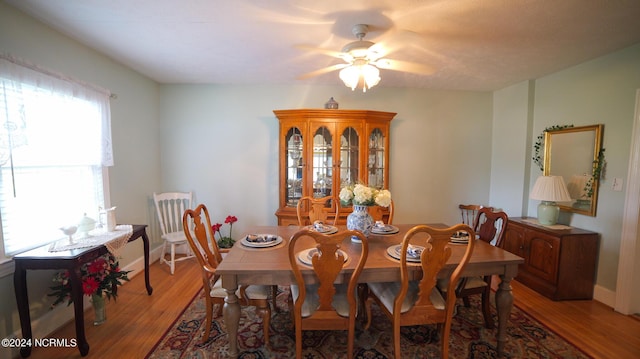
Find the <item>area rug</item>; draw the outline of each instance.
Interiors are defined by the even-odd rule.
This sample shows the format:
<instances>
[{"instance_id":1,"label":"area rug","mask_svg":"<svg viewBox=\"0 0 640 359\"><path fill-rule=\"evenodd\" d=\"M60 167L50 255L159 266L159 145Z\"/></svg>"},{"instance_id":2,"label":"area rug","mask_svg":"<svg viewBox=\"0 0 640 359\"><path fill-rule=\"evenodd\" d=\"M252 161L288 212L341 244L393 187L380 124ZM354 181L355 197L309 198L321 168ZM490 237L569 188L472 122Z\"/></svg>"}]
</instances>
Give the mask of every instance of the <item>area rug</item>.
<instances>
[{"instance_id":1,"label":"area rug","mask_svg":"<svg viewBox=\"0 0 640 359\"><path fill-rule=\"evenodd\" d=\"M206 342L202 341L205 317L205 301L201 290L145 358L227 358L228 339L222 317L215 318L212 324L210 337ZM247 359L274 358L295 358L295 335L291 315L287 309L288 289L280 288L277 300L278 311L274 312L270 328L271 348L265 348L261 318L255 314L253 307L243 307L240 321L238 342L240 353L239 358ZM508 339L505 348L505 358L590 358L588 356L518 308L514 307L507 327ZM470 308L464 307L460 301L452 322L449 358L497 358L496 329L484 329L478 296L472 296ZM393 358L392 334L390 322L374 304L372 326L366 331L356 331L355 358L378 359ZM303 359L346 358L346 331L303 331ZM401 343L402 358L440 358L439 337L436 326L425 326L403 327ZM496 308L492 305L492 311L497 324Z\"/></svg>"}]
</instances>

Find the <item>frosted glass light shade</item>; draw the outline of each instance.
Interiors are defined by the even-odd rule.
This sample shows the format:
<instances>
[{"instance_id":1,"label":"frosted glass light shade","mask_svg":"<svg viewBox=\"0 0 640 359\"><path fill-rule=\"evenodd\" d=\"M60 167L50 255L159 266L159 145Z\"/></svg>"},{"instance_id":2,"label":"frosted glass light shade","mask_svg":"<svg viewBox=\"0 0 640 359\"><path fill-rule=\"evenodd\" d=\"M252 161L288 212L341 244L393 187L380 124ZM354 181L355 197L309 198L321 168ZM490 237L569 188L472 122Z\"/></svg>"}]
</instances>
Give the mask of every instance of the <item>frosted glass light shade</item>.
<instances>
[{"instance_id":1,"label":"frosted glass light shade","mask_svg":"<svg viewBox=\"0 0 640 359\"><path fill-rule=\"evenodd\" d=\"M351 88L353 91L362 81L363 92L372 87L378 84L381 79L379 75L379 70L377 67L367 64L359 65L361 64L354 64L344 68L339 72L339 76L346 86Z\"/></svg>"}]
</instances>

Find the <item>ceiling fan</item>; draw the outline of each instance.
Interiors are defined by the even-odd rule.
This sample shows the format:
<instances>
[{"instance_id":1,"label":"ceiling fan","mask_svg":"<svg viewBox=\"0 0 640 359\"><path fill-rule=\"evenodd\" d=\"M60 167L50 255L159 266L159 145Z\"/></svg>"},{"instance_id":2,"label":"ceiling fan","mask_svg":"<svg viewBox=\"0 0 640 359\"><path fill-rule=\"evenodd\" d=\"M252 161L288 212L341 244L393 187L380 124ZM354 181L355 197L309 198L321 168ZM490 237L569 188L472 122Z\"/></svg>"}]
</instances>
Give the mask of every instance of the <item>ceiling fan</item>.
<instances>
[{"instance_id":1,"label":"ceiling fan","mask_svg":"<svg viewBox=\"0 0 640 359\"><path fill-rule=\"evenodd\" d=\"M352 33L359 39L345 45L340 52L336 51L300 46L300 47L342 59L345 63L330 66L301 75L299 78L304 79L333 71L340 70L339 76L346 86L354 90L358 85L362 86L364 93L368 89L378 84L381 79L379 75L379 69L392 70L427 75L435 72L432 67L422 64L384 58L389 52L381 43L377 44L371 41L363 40L365 36L369 31L368 25L364 24L355 24L352 29Z\"/></svg>"}]
</instances>

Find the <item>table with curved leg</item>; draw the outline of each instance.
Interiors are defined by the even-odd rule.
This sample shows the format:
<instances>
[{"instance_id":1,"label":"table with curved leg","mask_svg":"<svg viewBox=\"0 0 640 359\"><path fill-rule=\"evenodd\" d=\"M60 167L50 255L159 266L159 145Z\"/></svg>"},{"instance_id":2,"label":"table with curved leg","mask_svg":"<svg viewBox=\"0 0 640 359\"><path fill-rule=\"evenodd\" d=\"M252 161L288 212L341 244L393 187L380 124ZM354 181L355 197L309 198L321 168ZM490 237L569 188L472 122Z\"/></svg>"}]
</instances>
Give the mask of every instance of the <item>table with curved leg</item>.
<instances>
[{"instance_id":1,"label":"table with curved leg","mask_svg":"<svg viewBox=\"0 0 640 359\"><path fill-rule=\"evenodd\" d=\"M287 246L290 236L302 227L295 226L262 226L247 229L247 233L267 233L279 235L286 240L275 247L257 250L253 248L246 248L238 241L215 271L222 276L222 284L227 293L223 313L224 320L229 334L229 356L234 358L239 355L237 337L241 311L236 292L239 284L288 285L295 282L288 260ZM496 292L496 307L498 314L497 347L499 356L504 349L507 338L506 328L513 304L513 295L510 282L516 276L519 264L525 262L522 258L504 250L481 241L477 241L473 254L462 275L467 276L499 275L502 280ZM387 248L391 245L400 243L405 233L415 225L409 224L396 225L401 231L392 235L370 235L369 254L365 267L360 276L360 282L382 282L399 280L400 274L398 263L387 256ZM462 256L465 246L452 245L452 255L442 272L443 278L446 274L445 271L452 269ZM359 255L358 244L346 239L341 248L350 256ZM345 278L347 278L354 261L350 261L344 266ZM417 266L411 275L415 278L421 278L421 267Z\"/></svg>"},{"instance_id":2,"label":"table with curved leg","mask_svg":"<svg viewBox=\"0 0 640 359\"><path fill-rule=\"evenodd\" d=\"M22 331L22 337L28 344L33 339L27 290L26 271L37 269L68 269L72 293L74 309L77 345L81 355L86 356L89 351L89 344L86 338L84 326L84 315L82 285L80 275L80 266L108 253L107 248L103 245L86 248L66 250L57 252L49 252L49 244L17 255L13 258L15 266L14 277L15 296L19 314ZM149 273L149 241L146 231L147 225L132 225L132 234L128 241L130 242L142 237L144 252L145 282L148 295L152 294L153 289L150 284ZM24 346L20 351L22 357L30 357L32 346Z\"/></svg>"}]
</instances>

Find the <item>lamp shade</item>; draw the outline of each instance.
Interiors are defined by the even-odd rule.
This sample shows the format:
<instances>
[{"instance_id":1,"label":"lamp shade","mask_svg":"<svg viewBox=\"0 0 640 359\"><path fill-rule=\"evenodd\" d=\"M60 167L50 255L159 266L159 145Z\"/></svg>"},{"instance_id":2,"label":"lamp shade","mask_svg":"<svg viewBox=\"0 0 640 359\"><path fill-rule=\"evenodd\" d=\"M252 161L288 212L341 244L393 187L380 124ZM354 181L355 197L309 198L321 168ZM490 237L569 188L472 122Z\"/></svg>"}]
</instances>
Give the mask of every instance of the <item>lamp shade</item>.
<instances>
[{"instance_id":1,"label":"lamp shade","mask_svg":"<svg viewBox=\"0 0 640 359\"><path fill-rule=\"evenodd\" d=\"M567 202L572 200L564 181L563 177L559 176L540 176L536 181L530 195L531 199L543 201L538 205L538 220L541 225L555 225L559 217L559 206L554 202Z\"/></svg>"},{"instance_id":2,"label":"lamp shade","mask_svg":"<svg viewBox=\"0 0 640 359\"><path fill-rule=\"evenodd\" d=\"M540 176L536 181L530 195L530 199L553 202L567 202L572 200L562 176Z\"/></svg>"}]
</instances>

